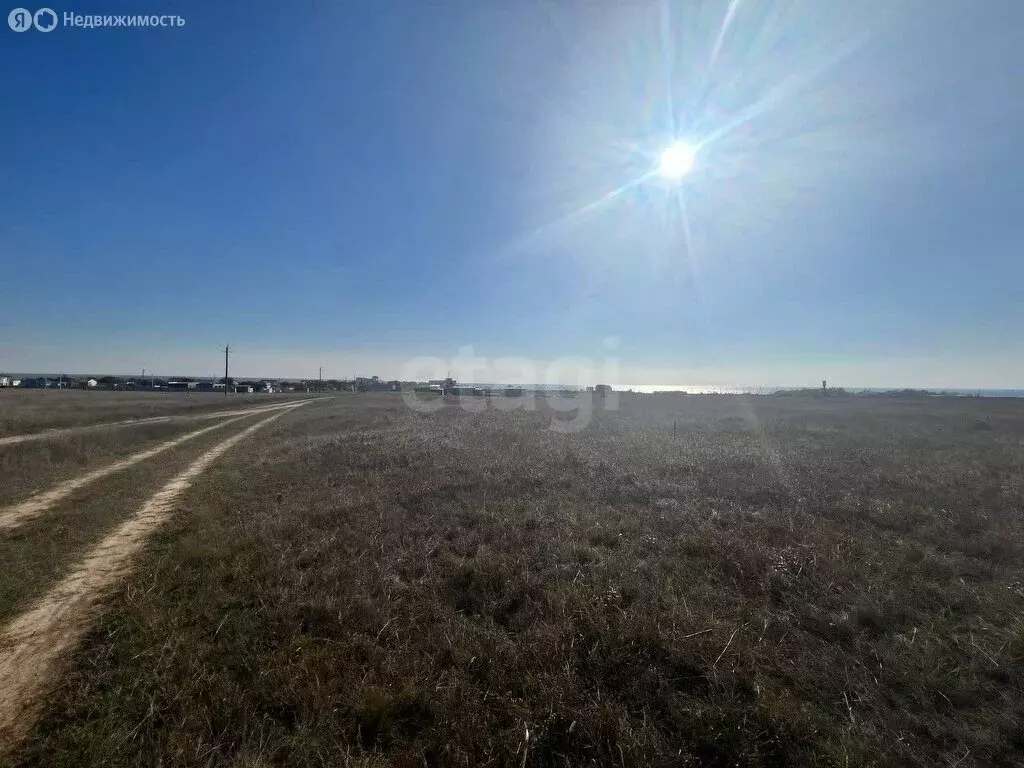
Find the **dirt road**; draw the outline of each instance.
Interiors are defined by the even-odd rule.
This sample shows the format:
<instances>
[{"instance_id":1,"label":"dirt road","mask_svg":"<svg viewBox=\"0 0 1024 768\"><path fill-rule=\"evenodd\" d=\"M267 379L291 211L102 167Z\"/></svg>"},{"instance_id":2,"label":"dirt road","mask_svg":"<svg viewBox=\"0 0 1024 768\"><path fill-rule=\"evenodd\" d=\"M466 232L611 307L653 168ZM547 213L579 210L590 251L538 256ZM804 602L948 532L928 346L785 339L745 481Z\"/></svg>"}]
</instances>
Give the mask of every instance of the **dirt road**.
<instances>
[{"instance_id":1,"label":"dirt road","mask_svg":"<svg viewBox=\"0 0 1024 768\"><path fill-rule=\"evenodd\" d=\"M41 694L45 692L62 654L73 646L88 627L100 598L131 566L133 559L143 547L151 533L170 516L179 497L215 461L231 448L288 411L310 401L305 401L286 407L278 407L277 412L219 443L204 453L151 497L134 516L119 526L90 551L74 570L30 608L13 619L0 634L0 755L22 737L34 720Z\"/></svg>"},{"instance_id":2,"label":"dirt road","mask_svg":"<svg viewBox=\"0 0 1024 768\"><path fill-rule=\"evenodd\" d=\"M123 470L212 431L246 418L247 414L225 420L215 425L197 430L167 441L150 449L120 460L96 470L60 483L48 490L37 494L19 503L0 510L0 532L15 528L37 517L76 491L116 472Z\"/></svg>"},{"instance_id":3,"label":"dirt road","mask_svg":"<svg viewBox=\"0 0 1024 768\"><path fill-rule=\"evenodd\" d=\"M15 444L32 441L58 438L66 435L79 434L106 429L179 421L197 421L241 415L248 415L272 411L311 401L304 400L258 406L253 408L228 410L197 414L188 414L143 418L96 424L86 426L52 429L19 435L0 437L0 447Z\"/></svg>"}]
</instances>

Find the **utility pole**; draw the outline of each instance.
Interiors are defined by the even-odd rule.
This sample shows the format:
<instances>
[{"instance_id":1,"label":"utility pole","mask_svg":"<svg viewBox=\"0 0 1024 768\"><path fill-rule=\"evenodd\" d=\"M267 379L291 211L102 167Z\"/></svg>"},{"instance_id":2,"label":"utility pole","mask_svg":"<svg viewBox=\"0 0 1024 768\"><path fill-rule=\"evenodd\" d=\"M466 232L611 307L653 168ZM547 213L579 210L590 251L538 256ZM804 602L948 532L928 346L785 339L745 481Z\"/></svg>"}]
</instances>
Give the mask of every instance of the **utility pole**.
<instances>
[{"instance_id":1,"label":"utility pole","mask_svg":"<svg viewBox=\"0 0 1024 768\"><path fill-rule=\"evenodd\" d=\"M224 386L225 398L227 397L228 387L228 364L229 354L230 350L228 345L226 345L224 351L224 358L225 362L224 373Z\"/></svg>"},{"instance_id":2,"label":"utility pole","mask_svg":"<svg viewBox=\"0 0 1024 768\"><path fill-rule=\"evenodd\" d=\"M322 365L319 369L318 394L322 392Z\"/></svg>"}]
</instances>

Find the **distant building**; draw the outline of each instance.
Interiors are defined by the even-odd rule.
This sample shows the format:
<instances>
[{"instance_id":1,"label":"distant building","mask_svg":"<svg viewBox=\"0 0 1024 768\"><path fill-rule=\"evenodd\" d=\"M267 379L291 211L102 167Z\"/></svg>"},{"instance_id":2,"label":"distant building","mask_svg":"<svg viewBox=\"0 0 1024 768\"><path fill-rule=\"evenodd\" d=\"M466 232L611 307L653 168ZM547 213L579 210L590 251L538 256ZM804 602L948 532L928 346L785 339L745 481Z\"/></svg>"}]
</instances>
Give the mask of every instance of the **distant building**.
<instances>
[{"instance_id":1,"label":"distant building","mask_svg":"<svg viewBox=\"0 0 1024 768\"><path fill-rule=\"evenodd\" d=\"M594 387L594 391L598 396L603 397L612 392L612 388L610 385L600 384Z\"/></svg>"},{"instance_id":2,"label":"distant building","mask_svg":"<svg viewBox=\"0 0 1024 768\"><path fill-rule=\"evenodd\" d=\"M12 386L10 377L4 376L0 376L0 387L7 387Z\"/></svg>"},{"instance_id":3,"label":"distant building","mask_svg":"<svg viewBox=\"0 0 1024 768\"><path fill-rule=\"evenodd\" d=\"M383 381L377 376L370 377L355 377L354 384L356 390L361 392L376 391L392 391L394 382L387 382Z\"/></svg>"},{"instance_id":4,"label":"distant building","mask_svg":"<svg viewBox=\"0 0 1024 768\"><path fill-rule=\"evenodd\" d=\"M90 378L85 381L86 388L95 388L99 385L97 379L94 378Z\"/></svg>"}]
</instances>

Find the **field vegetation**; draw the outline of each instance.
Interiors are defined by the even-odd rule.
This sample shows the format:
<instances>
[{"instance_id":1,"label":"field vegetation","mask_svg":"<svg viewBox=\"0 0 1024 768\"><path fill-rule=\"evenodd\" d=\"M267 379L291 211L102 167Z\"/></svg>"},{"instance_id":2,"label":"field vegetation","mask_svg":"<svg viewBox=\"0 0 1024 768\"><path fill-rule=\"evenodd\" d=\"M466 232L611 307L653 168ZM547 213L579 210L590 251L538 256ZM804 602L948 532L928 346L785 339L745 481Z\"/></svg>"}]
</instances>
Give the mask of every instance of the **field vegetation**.
<instances>
[{"instance_id":1,"label":"field vegetation","mask_svg":"<svg viewBox=\"0 0 1024 768\"><path fill-rule=\"evenodd\" d=\"M0 390L0 437L40 432L47 429L78 427L137 419L205 413L233 408L242 408L297 399L295 394L226 395L222 393L206 392L185 393L160 392L61 390L36 390L5 388Z\"/></svg>"},{"instance_id":2,"label":"field vegetation","mask_svg":"<svg viewBox=\"0 0 1024 768\"><path fill-rule=\"evenodd\" d=\"M73 478L211 425L181 427L168 423L149 424L129 429L97 432L79 436L66 435L50 440L0 447L0 469L5 482L1 490L4 501L0 508L0 625L48 589L113 526L132 515L160 485L185 468L195 458L227 435L260 418L259 414L209 430L148 461L136 463L76 489L43 508L39 514L13 521L9 519L21 504L38 498L38 492L54 487L57 482Z\"/></svg>"},{"instance_id":3,"label":"field vegetation","mask_svg":"<svg viewBox=\"0 0 1024 768\"><path fill-rule=\"evenodd\" d=\"M64 434L50 439L0 446L0 477L4 480L0 486L0 508L20 500L34 492L44 490L58 482L68 479L201 428L199 424L184 422L158 422L138 425L127 430L116 429Z\"/></svg>"},{"instance_id":4,"label":"field vegetation","mask_svg":"<svg viewBox=\"0 0 1024 768\"><path fill-rule=\"evenodd\" d=\"M567 435L550 429L551 415L541 410L472 413L452 405L429 415L408 409L397 396L351 394L300 409L231 453L198 480L71 659L30 738L8 758L15 765L677 766L682 765L1018 765L1024 762L1024 520L1024 409L1019 402L990 400L645 396L621 399L619 411L594 413L590 428Z\"/></svg>"}]
</instances>

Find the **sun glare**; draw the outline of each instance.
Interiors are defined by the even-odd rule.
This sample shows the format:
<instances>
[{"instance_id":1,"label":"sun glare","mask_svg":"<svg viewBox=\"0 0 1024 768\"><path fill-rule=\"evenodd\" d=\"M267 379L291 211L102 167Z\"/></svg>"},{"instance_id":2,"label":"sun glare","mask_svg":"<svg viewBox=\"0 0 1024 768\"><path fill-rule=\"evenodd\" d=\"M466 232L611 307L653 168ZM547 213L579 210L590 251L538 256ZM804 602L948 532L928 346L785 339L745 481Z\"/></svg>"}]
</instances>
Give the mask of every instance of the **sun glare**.
<instances>
[{"instance_id":1,"label":"sun glare","mask_svg":"<svg viewBox=\"0 0 1024 768\"><path fill-rule=\"evenodd\" d=\"M684 142L675 142L664 150L660 155L658 171L661 176L668 179L679 179L685 176L693 169L697 149Z\"/></svg>"}]
</instances>

